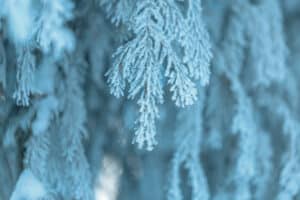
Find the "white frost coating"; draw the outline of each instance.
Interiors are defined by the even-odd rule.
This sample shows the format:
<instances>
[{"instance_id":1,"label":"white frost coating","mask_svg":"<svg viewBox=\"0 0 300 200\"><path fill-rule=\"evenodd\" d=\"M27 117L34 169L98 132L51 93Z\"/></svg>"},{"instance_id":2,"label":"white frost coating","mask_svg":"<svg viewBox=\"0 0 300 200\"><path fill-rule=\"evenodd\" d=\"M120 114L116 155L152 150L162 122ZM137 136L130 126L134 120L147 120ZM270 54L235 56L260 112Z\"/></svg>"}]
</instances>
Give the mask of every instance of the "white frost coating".
<instances>
[{"instance_id":1,"label":"white frost coating","mask_svg":"<svg viewBox=\"0 0 300 200\"><path fill-rule=\"evenodd\" d=\"M37 135L40 134L44 133L49 127L53 113L57 108L58 106L58 102L56 98L52 96L50 96L48 97L37 104L37 111L36 118L34 121L32 125L33 134Z\"/></svg>"},{"instance_id":2,"label":"white frost coating","mask_svg":"<svg viewBox=\"0 0 300 200\"><path fill-rule=\"evenodd\" d=\"M31 0L24 0L20 1L14 0L8 0L3 2L4 4L4 9L5 9L4 13L9 21L10 32L13 36L16 42L23 42L29 39L31 34L31 31L33 27L33 20L31 8Z\"/></svg>"},{"instance_id":3,"label":"white frost coating","mask_svg":"<svg viewBox=\"0 0 300 200\"><path fill-rule=\"evenodd\" d=\"M37 179L29 169L25 169L20 176L17 183L14 191L10 199L11 200L38 200L45 196L46 196L46 191L43 186L41 182Z\"/></svg>"},{"instance_id":4,"label":"white frost coating","mask_svg":"<svg viewBox=\"0 0 300 200\"><path fill-rule=\"evenodd\" d=\"M42 48L45 53L49 53L52 51L54 58L58 58L62 55L64 51L70 52L75 49L75 38L73 33L70 29L65 26L66 23L73 18L73 11L74 5L71 0L43 0L43 9L42 14L38 22L40 27L38 33L37 39L39 44Z\"/></svg>"}]
</instances>

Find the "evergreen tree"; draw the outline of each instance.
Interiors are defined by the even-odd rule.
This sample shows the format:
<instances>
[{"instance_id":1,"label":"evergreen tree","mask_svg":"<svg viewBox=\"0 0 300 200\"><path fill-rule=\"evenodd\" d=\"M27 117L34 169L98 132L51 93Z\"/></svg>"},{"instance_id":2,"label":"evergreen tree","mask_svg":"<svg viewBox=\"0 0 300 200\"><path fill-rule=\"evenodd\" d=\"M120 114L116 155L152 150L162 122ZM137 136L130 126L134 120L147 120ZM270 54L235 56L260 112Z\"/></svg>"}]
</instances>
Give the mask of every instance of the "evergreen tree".
<instances>
[{"instance_id":1,"label":"evergreen tree","mask_svg":"<svg viewBox=\"0 0 300 200\"><path fill-rule=\"evenodd\" d=\"M0 0L0 200L97 200L101 199L140 200L270 200L289 200L300 199L300 158L299 154L300 106L300 41L299 37L300 23L300 2L296 0L153 0Z\"/></svg>"}]
</instances>

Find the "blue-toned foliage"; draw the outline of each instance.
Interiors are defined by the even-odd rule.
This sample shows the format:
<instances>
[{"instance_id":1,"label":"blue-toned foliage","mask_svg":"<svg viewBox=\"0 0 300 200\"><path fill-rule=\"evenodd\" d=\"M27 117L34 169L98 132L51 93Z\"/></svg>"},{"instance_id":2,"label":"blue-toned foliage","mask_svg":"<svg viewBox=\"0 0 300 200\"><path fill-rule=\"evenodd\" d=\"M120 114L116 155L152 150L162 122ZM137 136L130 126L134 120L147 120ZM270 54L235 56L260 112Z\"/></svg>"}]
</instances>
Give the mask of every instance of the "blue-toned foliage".
<instances>
[{"instance_id":1,"label":"blue-toned foliage","mask_svg":"<svg viewBox=\"0 0 300 200\"><path fill-rule=\"evenodd\" d=\"M172 159L170 168L170 173L168 193L167 199L169 200L173 199L178 200L185 199L182 193L181 184L183 180L188 183L188 185L191 189L191 198L194 200L206 200L210 199L209 189L208 188L207 179L202 166L200 156L203 137L203 128L202 130L203 120L202 116L204 105L204 96L205 95L201 94L199 100L191 107L184 110L179 111L177 119L177 129L175 137L176 137L175 141L176 147L174 155ZM182 168L187 171L187 176L185 181L182 177L181 170Z\"/></svg>"},{"instance_id":2,"label":"blue-toned foliage","mask_svg":"<svg viewBox=\"0 0 300 200\"><path fill-rule=\"evenodd\" d=\"M42 49L44 53L52 53L55 58L61 57L64 53L64 51L69 52L73 51L75 48L75 40L74 35L72 31L66 27L67 22L71 20L74 17L73 14L74 5L72 0L41 0L40 11L38 18L36 22L37 32L36 40Z\"/></svg>"},{"instance_id":3,"label":"blue-toned foliage","mask_svg":"<svg viewBox=\"0 0 300 200\"><path fill-rule=\"evenodd\" d=\"M300 104L300 38L300 4L298 0L87 0L0 0L0 200L97 200L101 199L118 200L294 200L300 199L300 158L299 154Z\"/></svg>"},{"instance_id":4,"label":"blue-toned foliage","mask_svg":"<svg viewBox=\"0 0 300 200\"><path fill-rule=\"evenodd\" d=\"M178 6L177 8L176 1L171 0L165 1L149 1L136 1L132 14L127 21L123 16L125 24L134 34L133 38L117 49L113 56L114 61L113 66L108 72L108 82L111 88L111 93L118 97L122 96L127 82L129 86L128 98L132 99L137 97L140 115L137 124L134 141L141 147L145 146L150 151L156 143L155 137L156 133L155 122L159 115L157 106L163 102L163 83L165 78L170 87L172 98L176 105L182 107L193 104L197 97L197 90L193 79L200 79L203 85L207 85L209 78L209 62L211 58L210 45L208 36L201 18L201 1L190 1L185 3L187 7L182 12ZM119 21L113 17L112 21Z\"/></svg>"}]
</instances>

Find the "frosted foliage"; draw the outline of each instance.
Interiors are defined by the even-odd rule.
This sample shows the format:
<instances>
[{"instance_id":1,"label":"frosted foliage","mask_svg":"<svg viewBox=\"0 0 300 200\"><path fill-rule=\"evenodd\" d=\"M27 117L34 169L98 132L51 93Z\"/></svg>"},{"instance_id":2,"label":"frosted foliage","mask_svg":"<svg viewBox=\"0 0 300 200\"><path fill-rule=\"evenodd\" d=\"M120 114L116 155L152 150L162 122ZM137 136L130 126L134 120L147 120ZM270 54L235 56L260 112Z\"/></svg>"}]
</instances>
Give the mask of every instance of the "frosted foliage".
<instances>
[{"instance_id":1,"label":"frosted foliage","mask_svg":"<svg viewBox=\"0 0 300 200\"><path fill-rule=\"evenodd\" d=\"M201 127L203 120L201 116L203 108L204 102L203 94L200 96L199 102L187 109L179 112L177 119L176 143L178 146L171 162L172 163L171 167L169 184L170 184L168 192L167 198L171 200L172 199L179 200L184 199L180 187L182 179L180 169L182 166L186 170L188 174L189 184L192 190L191 196L193 200L207 200L210 198L206 176L203 170L199 156L201 152L201 147L203 131Z\"/></svg>"},{"instance_id":2,"label":"frosted foliage","mask_svg":"<svg viewBox=\"0 0 300 200\"><path fill-rule=\"evenodd\" d=\"M39 19L37 23L38 23L39 29L37 35L37 40L44 52L47 53L53 52L54 57L60 57L65 51L69 52L74 50L75 46L75 39L72 31L65 26L67 22L73 18L73 14L72 12L74 5L71 0L42 0L42 12Z\"/></svg>"},{"instance_id":3,"label":"frosted foliage","mask_svg":"<svg viewBox=\"0 0 300 200\"><path fill-rule=\"evenodd\" d=\"M16 184L16 188L11 197L10 200L39 200L46 196L46 191L43 185L34 175L29 169L25 169L21 174Z\"/></svg>"},{"instance_id":4,"label":"frosted foliage","mask_svg":"<svg viewBox=\"0 0 300 200\"><path fill-rule=\"evenodd\" d=\"M46 132L50 125L51 118L53 117L52 114L57 108L58 104L57 99L54 98L54 97L51 97L47 98L37 104L37 108L36 119L33 121L32 126L32 131L34 135L40 134Z\"/></svg>"},{"instance_id":5,"label":"frosted foliage","mask_svg":"<svg viewBox=\"0 0 300 200\"><path fill-rule=\"evenodd\" d=\"M17 75L17 88L13 95L13 97L16 101L18 105L28 106L30 102L30 95L35 92L33 84L34 82L35 62L35 58L33 54L31 53L29 48L23 48L25 49L20 50L20 54L18 59L17 61L18 69L16 77Z\"/></svg>"},{"instance_id":6,"label":"frosted foliage","mask_svg":"<svg viewBox=\"0 0 300 200\"><path fill-rule=\"evenodd\" d=\"M6 54L3 43L3 39L1 37L0 44L0 83L2 88L5 88L6 86L6 66L7 68Z\"/></svg>"},{"instance_id":7,"label":"frosted foliage","mask_svg":"<svg viewBox=\"0 0 300 200\"><path fill-rule=\"evenodd\" d=\"M193 104L197 98L197 91L194 80L200 79L203 85L207 84L209 79L209 62L211 58L210 45L208 35L201 20L201 9L200 1L196 1L196 6L192 2L186 2L188 6L187 10L188 16L185 17L181 10L177 7L174 1L137 1L132 15L129 21L125 20L125 25L134 32L134 37L126 43L118 48L113 56L113 67L107 72L108 79L108 83L111 89L111 93L118 97L123 96L127 81L129 87L128 96L131 99L138 98L137 102L140 108L140 116L137 121L137 125L134 142L138 143L139 148L145 146L150 151L156 143L155 136L156 134L155 121L158 116L158 111L157 104L163 103L163 78L166 78L176 105L182 107ZM192 56L194 61L188 56Z\"/></svg>"},{"instance_id":8,"label":"frosted foliage","mask_svg":"<svg viewBox=\"0 0 300 200\"><path fill-rule=\"evenodd\" d=\"M118 26L125 23L125 24L130 20L130 16L132 13L135 3L136 0L125 0L121 1L117 0L98 0L100 5L105 8L106 14L111 20L112 22L113 23ZM126 10L128 12L123 12Z\"/></svg>"},{"instance_id":9,"label":"frosted foliage","mask_svg":"<svg viewBox=\"0 0 300 200\"><path fill-rule=\"evenodd\" d=\"M34 16L32 12L32 7L33 1L31 0L25 0L21 1L15 0L1 0L0 2L1 6L0 11L0 16L2 15L1 14L6 17L8 21L9 29L11 36L15 42L20 42L22 43L27 41L32 37L32 33L31 31L34 27Z\"/></svg>"},{"instance_id":10,"label":"frosted foliage","mask_svg":"<svg viewBox=\"0 0 300 200\"><path fill-rule=\"evenodd\" d=\"M193 200L298 200L300 196L300 136L300 67L300 0L97 0L0 0L0 200Z\"/></svg>"},{"instance_id":11,"label":"frosted foliage","mask_svg":"<svg viewBox=\"0 0 300 200\"><path fill-rule=\"evenodd\" d=\"M283 22L281 11L278 3L271 0L266 0L261 3L257 8L250 11L249 17L253 19L247 30L250 33L254 33L259 29L259 33L253 35L251 39L250 49L250 56L249 61L252 66L256 71L256 81L253 82L254 86L261 85L268 85L272 81L282 81L285 76L286 70L284 66L285 62L285 58L287 54L287 49L283 35L283 28L278 22ZM264 12L265 9L268 12Z\"/></svg>"}]
</instances>

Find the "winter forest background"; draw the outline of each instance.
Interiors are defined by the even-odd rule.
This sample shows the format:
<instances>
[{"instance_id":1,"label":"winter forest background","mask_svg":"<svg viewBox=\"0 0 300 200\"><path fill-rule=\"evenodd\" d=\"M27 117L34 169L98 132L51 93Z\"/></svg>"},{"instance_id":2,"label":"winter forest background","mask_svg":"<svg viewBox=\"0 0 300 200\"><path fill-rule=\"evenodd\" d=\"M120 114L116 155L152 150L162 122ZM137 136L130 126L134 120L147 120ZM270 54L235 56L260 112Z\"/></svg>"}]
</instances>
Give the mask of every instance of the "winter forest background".
<instances>
[{"instance_id":1,"label":"winter forest background","mask_svg":"<svg viewBox=\"0 0 300 200\"><path fill-rule=\"evenodd\" d=\"M0 200L300 200L300 0L0 0Z\"/></svg>"}]
</instances>

